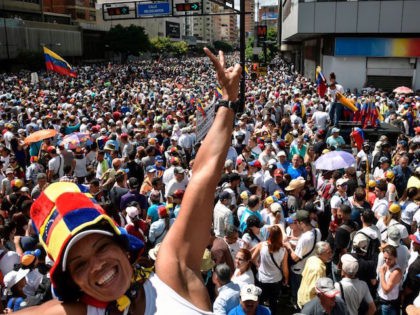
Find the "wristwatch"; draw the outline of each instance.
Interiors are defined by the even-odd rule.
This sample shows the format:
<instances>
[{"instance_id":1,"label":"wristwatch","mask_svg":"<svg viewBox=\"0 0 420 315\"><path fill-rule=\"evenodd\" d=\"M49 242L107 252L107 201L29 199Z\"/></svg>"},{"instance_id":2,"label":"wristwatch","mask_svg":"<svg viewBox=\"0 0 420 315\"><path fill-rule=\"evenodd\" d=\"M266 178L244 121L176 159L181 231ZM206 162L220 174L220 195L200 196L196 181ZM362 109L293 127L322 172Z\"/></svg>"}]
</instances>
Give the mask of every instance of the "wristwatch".
<instances>
[{"instance_id":1,"label":"wristwatch","mask_svg":"<svg viewBox=\"0 0 420 315\"><path fill-rule=\"evenodd\" d=\"M233 110L235 114L238 113L241 109L242 108L240 100L234 101L223 100L219 100L216 105L216 112L221 107L225 107Z\"/></svg>"}]
</instances>

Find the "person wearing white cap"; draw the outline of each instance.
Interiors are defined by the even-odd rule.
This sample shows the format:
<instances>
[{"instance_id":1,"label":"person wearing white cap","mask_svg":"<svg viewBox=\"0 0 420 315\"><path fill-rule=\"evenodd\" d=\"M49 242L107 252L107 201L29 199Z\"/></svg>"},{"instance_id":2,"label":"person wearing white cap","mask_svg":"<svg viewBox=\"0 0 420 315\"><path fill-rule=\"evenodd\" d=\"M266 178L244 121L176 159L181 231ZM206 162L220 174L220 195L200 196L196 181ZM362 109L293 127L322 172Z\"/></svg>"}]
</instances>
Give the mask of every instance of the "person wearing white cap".
<instances>
[{"instance_id":1,"label":"person wearing white cap","mask_svg":"<svg viewBox=\"0 0 420 315\"><path fill-rule=\"evenodd\" d=\"M342 299L338 297L339 291L334 286L334 282L329 278L324 277L319 279L318 279L315 285L316 297L306 304L301 311L300 314L313 315L321 315L325 314L338 315L349 315L346 305Z\"/></svg>"},{"instance_id":2,"label":"person wearing white cap","mask_svg":"<svg viewBox=\"0 0 420 315\"><path fill-rule=\"evenodd\" d=\"M23 291L23 289L26 285L26 280L25 278L30 271L29 269L20 269L18 270L13 270L6 274L3 281L5 286L9 293L7 304L6 313L18 311L26 304L24 300L26 296Z\"/></svg>"},{"instance_id":3,"label":"person wearing white cap","mask_svg":"<svg viewBox=\"0 0 420 315\"><path fill-rule=\"evenodd\" d=\"M341 205L350 205L347 194L347 179L343 178L339 178L336 182L336 187L337 191L335 193L331 198L330 202L332 214L335 216L337 212Z\"/></svg>"},{"instance_id":4,"label":"person wearing white cap","mask_svg":"<svg viewBox=\"0 0 420 315\"><path fill-rule=\"evenodd\" d=\"M264 306L259 304L258 299L262 292L261 288L258 287L252 284L249 284L242 287L240 292L240 296L241 300L239 305L232 309L227 315L238 315L242 314L253 315L270 315L271 313L269 309Z\"/></svg>"},{"instance_id":5,"label":"person wearing white cap","mask_svg":"<svg viewBox=\"0 0 420 315\"><path fill-rule=\"evenodd\" d=\"M350 315L356 315L360 312L364 314L372 315L376 312L376 307L366 282L360 280L356 277L359 267L358 259L349 254L345 254L341 256L342 270L342 280L335 284L335 288L339 290L341 297L346 303Z\"/></svg>"}]
</instances>

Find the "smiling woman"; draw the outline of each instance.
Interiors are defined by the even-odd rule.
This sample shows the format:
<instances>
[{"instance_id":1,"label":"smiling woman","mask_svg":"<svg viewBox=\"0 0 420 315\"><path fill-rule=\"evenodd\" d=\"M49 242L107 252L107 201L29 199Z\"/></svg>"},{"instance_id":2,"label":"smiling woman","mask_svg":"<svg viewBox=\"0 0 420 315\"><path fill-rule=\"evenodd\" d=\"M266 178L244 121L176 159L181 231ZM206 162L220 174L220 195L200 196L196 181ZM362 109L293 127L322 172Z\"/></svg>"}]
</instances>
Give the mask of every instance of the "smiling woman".
<instances>
[{"instance_id":1,"label":"smiling woman","mask_svg":"<svg viewBox=\"0 0 420 315\"><path fill-rule=\"evenodd\" d=\"M221 174L226 155L229 147L238 96L241 67L237 65L226 70L223 52L219 52L218 58L205 49L217 72L217 78L222 89L224 102L220 102L215 119L195 159L192 176L183 198L180 212L177 219L167 234L160 248L155 264L155 274L150 272L133 262L144 244L130 235L113 221L98 204L94 203L91 195L82 193L76 184L60 182L49 185L36 200L31 209L31 218L38 233L40 242L54 263L50 273L51 283L58 299L15 313L17 314L70 315L141 314L169 314L173 315L212 314L210 300L202 279L200 268L203 252L208 242L212 217L214 193Z\"/></svg>"}]
</instances>

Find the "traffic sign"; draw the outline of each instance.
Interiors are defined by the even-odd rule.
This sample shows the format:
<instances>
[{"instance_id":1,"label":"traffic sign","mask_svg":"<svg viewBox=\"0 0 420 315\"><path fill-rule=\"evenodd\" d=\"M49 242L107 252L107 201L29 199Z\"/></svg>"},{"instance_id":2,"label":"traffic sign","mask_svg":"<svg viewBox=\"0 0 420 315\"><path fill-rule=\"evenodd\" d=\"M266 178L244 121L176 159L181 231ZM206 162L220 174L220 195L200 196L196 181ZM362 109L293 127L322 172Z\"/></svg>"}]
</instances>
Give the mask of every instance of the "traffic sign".
<instances>
[{"instance_id":1,"label":"traffic sign","mask_svg":"<svg viewBox=\"0 0 420 315\"><path fill-rule=\"evenodd\" d=\"M154 3L137 3L137 10L138 16L163 15L169 15L171 11L170 8L169 2L156 2Z\"/></svg>"},{"instance_id":2,"label":"traffic sign","mask_svg":"<svg viewBox=\"0 0 420 315\"><path fill-rule=\"evenodd\" d=\"M109 16L124 15L128 15L129 13L129 7L127 6L123 6L119 7L113 7L107 8L107 11Z\"/></svg>"},{"instance_id":3,"label":"traffic sign","mask_svg":"<svg viewBox=\"0 0 420 315\"><path fill-rule=\"evenodd\" d=\"M196 11L200 10L200 3L196 2L192 3L177 3L176 6L176 10L179 12L192 11Z\"/></svg>"}]
</instances>

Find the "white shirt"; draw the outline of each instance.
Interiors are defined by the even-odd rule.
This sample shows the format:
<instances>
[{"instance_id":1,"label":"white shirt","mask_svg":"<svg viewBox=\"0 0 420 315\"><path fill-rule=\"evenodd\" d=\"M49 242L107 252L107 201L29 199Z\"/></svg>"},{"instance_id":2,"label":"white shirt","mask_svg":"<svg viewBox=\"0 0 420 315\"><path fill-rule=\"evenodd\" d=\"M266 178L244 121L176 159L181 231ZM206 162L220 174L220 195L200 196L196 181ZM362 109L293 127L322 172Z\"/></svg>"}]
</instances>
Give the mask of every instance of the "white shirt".
<instances>
[{"instance_id":1,"label":"white shirt","mask_svg":"<svg viewBox=\"0 0 420 315\"><path fill-rule=\"evenodd\" d=\"M175 177L171 180L165 188L165 195L166 199L170 195L177 190L185 190L188 183L188 178L185 176L184 175L184 179L180 182L177 181Z\"/></svg>"},{"instance_id":2,"label":"white shirt","mask_svg":"<svg viewBox=\"0 0 420 315\"><path fill-rule=\"evenodd\" d=\"M318 130L319 129L326 130L328 119L329 121L329 114L325 112L321 111L315 111L313 115L312 116L314 123Z\"/></svg>"},{"instance_id":3,"label":"white shirt","mask_svg":"<svg viewBox=\"0 0 420 315\"><path fill-rule=\"evenodd\" d=\"M315 254L314 245L314 241L315 243L321 240L321 232L316 227L316 240L314 240L314 234L313 230L308 231L302 234L298 241L296 246L295 253L301 260L292 266L292 271L297 274L301 274L302 273L307 259ZM311 254L304 259L302 259L308 253L312 250Z\"/></svg>"},{"instance_id":4,"label":"white shirt","mask_svg":"<svg viewBox=\"0 0 420 315\"><path fill-rule=\"evenodd\" d=\"M348 310L350 315L357 315L360 304L363 300L368 304L372 303L373 300L366 282L357 279L343 278L340 282L343 288L344 298ZM335 283L335 288L340 291L340 295L343 299L339 283Z\"/></svg>"},{"instance_id":5,"label":"white shirt","mask_svg":"<svg viewBox=\"0 0 420 315\"><path fill-rule=\"evenodd\" d=\"M375 213L375 217L379 218L380 217L386 216L388 213L388 202L386 198L381 198L383 199L376 198L372 207L372 211Z\"/></svg>"},{"instance_id":6,"label":"white shirt","mask_svg":"<svg viewBox=\"0 0 420 315\"><path fill-rule=\"evenodd\" d=\"M214 206L213 219L213 223L215 235L218 237L224 237L226 234L226 230L229 224L233 224L233 215L231 210L219 201L218 201L215 207Z\"/></svg>"}]
</instances>

